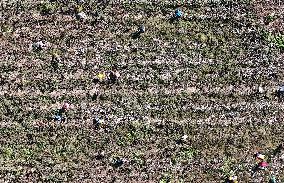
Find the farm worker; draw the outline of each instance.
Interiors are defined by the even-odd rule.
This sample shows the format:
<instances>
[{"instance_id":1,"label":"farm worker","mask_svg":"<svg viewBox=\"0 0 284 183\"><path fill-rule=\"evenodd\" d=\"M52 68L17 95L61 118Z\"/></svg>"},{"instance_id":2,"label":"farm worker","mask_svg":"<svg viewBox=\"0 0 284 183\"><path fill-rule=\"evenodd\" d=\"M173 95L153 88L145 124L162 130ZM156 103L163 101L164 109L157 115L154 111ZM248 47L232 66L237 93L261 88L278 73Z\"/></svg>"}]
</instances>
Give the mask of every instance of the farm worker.
<instances>
[{"instance_id":1,"label":"farm worker","mask_svg":"<svg viewBox=\"0 0 284 183\"><path fill-rule=\"evenodd\" d=\"M114 70L112 71L110 71L108 75L108 79L111 83L115 83L119 78L120 77L120 73L118 71Z\"/></svg>"},{"instance_id":2,"label":"farm worker","mask_svg":"<svg viewBox=\"0 0 284 183\"><path fill-rule=\"evenodd\" d=\"M138 30L138 34L144 33L145 31L145 26L143 25L141 25Z\"/></svg>"},{"instance_id":3,"label":"farm worker","mask_svg":"<svg viewBox=\"0 0 284 183\"><path fill-rule=\"evenodd\" d=\"M255 155L257 160L263 161L265 157L266 156L260 153L258 151Z\"/></svg>"},{"instance_id":4,"label":"farm worker","mask_svg":"<svg viewBox=\"0 0 284 183\"><path fill-rule=\"evenodd\" d=\"M58 115L61 116L62 119L62 114L66 112L70 107L70 104L66 102L65 102L61 108L62 109L59 109Z\"/></svg>"},{"instance_id":5,"label":"farm worker","mask_svg":"<svg viewBox=\"0 0 284 183\"><path fill-rule=\"evenodd\" d=\"M77 0L78 3L81 4L85 3L85 0Z\"/></svg>"},{"instance_id":6,"label":"farm worker","mask_svg":"<svg viewBox=\"0 0 284 183\"><path fill-rule=\"evenodd\" d=\"M228 180L227 183L238 183L237 178L237 176L231 176L226 180Z\"/></svg>"},{"instance_id":7,"label":"farm worker","mask_svg":"<svg viewBox=\"0 0 284 183\"><path fill-rule=\"evenodd\" d=\"M56 114L54 118L55 121L62 122L63 120L63 122L67 119L63 116L61 115L63 114Z\"/></svg>"},{"instance_id":8,"label":"farm worker","mask_svg":"<svg viewBox=\"0 0 284 183\"><path fill-rule=\"evenodd\" d=\"M284 93L284 85L280 87L279 88L279 92Z\"/></svg>"},{"instance_id":9,"label":"farm worker","mask_svg":"<svg viewBox=\"0 0 284 183\"><path fill-rule=\"evenodd\" d=\"M38 41L40 42L37 42L32 45L33 49L38 51L42 50L46 48L46 46L43 41Z\"/></svg>"},{"instance_id":10,"label":"farm worker","mask_svg":"<svg viewBox=\"0 0 284 183\"><path fill-rule=\"evenodd\" d=\"M66 102L65 102L62 107L59 111L60 115L65 112L70 108L70 104Z\"/></svg>"},{"instance_id":11,"label":"farm worker","mask_svg":"<svg viewBox=\"0 0 284 183\"><path fill-rule=\"evenodd\" d=\"M145 32L145 26L143 25L141 25L136 32L132 33L132 38L135 39L139 38L141 34Z\"/></svg>"},{"instance_id":12,"label":"farm worker","mask_svg":"<svg viewBox=\"0 0 284 183\"><path fill-rule=\"evenodd\" d=\"M87 15L83 12L81 12L77 14L77 18L80 20L87 19Z\"/></svg>"},{"instance_id":13,"label":"farm worker","mask_svg":"<svg viewBox=\"0 0 284 183\"><path fill-rule=\"evenodd\" d=\"M62 116L60 115L55 115L54 119L55 121L59 121L59 123L62 119Z\"/></svg>"},{"instance_id":14,"label":"farm worker","mask_svg":"<svg viewBox=\"0 0 284 183\"><path fill-rule=\"evenodd\" d=\"M93 121L93 124L95 128L104 127L105 127L105 121L103 119L99 119L97 116Z\"/></svg>"},{"instance_id":15,"label":"farm worker","mask_svg":"<svg viewBox=\"0 0 284 183\"><path fill-rule=\"evenodd\" d=\"M278 97L283 97L284 93L284 85L283 85L281 86L280 86L277 92Z\"/></svg>"},{"instance_id":16,"label":"farm worker","mask_svg":"<svg viewBox=\"0 0 284 183\"><path fill-rule=\"evenodd\" d=\"M276 183L276 178L273 176L272 176L269 182L272 183Z\"/></svg>"},{"instance_id":17,"label":"farm worker","mask_svg":"<svg viewBox=\"0 0 284 183\"><path fill-rule=\"evenodd\" d=\"M70 104L66 102L65 102L62 107L62 109L67 110L70 108Z\"/></svg>"},{"instance_id":18,"label":"farm worker","mask_svg":"<svg viewBox=\"0 0 284 183\"><path fill-rule=\"evenodd\" d=\"M268 167L269 164L267 162L263 161L259 163L258 166L259 169L264 170Z\"/></svg>"},{"instance_id":19,"label":"farm worker","mask_svg":"<svg viewBox=\"0 0 284 183\"><path fill-rule=\"evenodd\" d=\"M97 76L99 80L100 81L101 81L105 80L106 76L105 73L99 73Z\"/></svg>"},{"instance_id":20,"label":"farm worker","mask_svg":"<svg viewBox=\"0 0 284 183\"><path fill-rule=\"evenodd\" d=\"M174 18L179 19L177 18L181 18L183 13L182 12L180 9L176 9L178 10L175 10Z\"/></svg>"},{"instance_id":21,"label":"farm worker","mask_svg":"<svg viewBox=\"0 0 284 183\"><path fill-rule=\"evenodd\" d=\"M95 118L93 121L93 124L95 128L98 128L100 126L100 122L101 123L99 118Z\"/></svg>"}]
</instances>

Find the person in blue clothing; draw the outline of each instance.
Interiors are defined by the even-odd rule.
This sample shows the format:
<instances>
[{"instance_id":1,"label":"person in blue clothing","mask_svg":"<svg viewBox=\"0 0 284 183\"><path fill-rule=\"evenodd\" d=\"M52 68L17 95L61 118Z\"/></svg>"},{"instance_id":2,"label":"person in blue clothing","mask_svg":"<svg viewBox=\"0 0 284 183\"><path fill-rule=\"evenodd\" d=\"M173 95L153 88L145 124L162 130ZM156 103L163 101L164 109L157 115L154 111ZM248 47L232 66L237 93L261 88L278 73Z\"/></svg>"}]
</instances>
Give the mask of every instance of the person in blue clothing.
<instances>
[{"instance_id":1,"label":"person in blue clothing","mask_svg":"<svg viewBox=\"0 0 284 183\"><path fill-rule=\"evenodd\" d=\"M180 10L182 9L176 9L172 17L170 18L170 22L173 23L174 21L178 21L182 18L183 14L184 13Z\"/></svg>"},{"instance_id":2,"label":"person in blue clothing","mask_svg":"<svg viewBox=\"0 0 284 183\"><path fill-rule=\"evenodd\" d=\"M61 114L56 114L54 118L54 120L60 122L64 119Z\"/></svg>"},{"instance_id":3,"label":"person in blue clothing","mask_svg":"<svg viewBox=\"0 0 284 183\"><path fill-rule=\"evenodd\" d=\"M276 92L276 96L277 96L279 101L282 102L283 102L284 98L284 85L281 85Z\"/></svg>"},{"instance_id":4,"label":"person in blue clothing","mask_svg":"<svg viewBox=\"0 0 284 183\"><path fill-rule=\"evenodd\" d=\"M276 183L276 179L275 176L272 176L269 182L270 183Z\"/></svg>"},{"instance_id":5,"label":"person in blue clothing","mask_svg":"<svg viewBox=\"0 0 284 183\"><path fill-rule=\"evenodd\" d=\"M145 26L144 25L140 25L139 30L138 28L138 33L140 33L140 34L145 32Z\"/></svg>"},{"instance_id":6,"label":"person in blue clothing","mask_svg":"<svg viewBox=\"0 0 284 183\"><path fill-rule=\"evenodd\" d=\"M284 94L284 85L283 85L279 87L277 91L277 92L279 96L283 96Z\"/></svg>"},{"instance_id":7,"label":"person in blue clothing","mask_svg":"<svg viewBox=\"0 0 284 183\"><path fill-rule=\"evenodd\" d=\"M183 14L181 10L179 9L178 8L175 12L174 17L177 19L181 18Z\"/></svg>"},{"instance_id":8,"label":"person in blue clothing","mask_svg":"<svg viewBox=\"0 0 284 183\"><path fill-rule=\"evenodd\" d=\"M70 104L68 103L64 103L62 107L62 108L59 109L54 118L55 121L59 122L63 122L67 119L64 117L64 113L68 111L67 110L70 108Z\"/></svg>"}]
</instances>

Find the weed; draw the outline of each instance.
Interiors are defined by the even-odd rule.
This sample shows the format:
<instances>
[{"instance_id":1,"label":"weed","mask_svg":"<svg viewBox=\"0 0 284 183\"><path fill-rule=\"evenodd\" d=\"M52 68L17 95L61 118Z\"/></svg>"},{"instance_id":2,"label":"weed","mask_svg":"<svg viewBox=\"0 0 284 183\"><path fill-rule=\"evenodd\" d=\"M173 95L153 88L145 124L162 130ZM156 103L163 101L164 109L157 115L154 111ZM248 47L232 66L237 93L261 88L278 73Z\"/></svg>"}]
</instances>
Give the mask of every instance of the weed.
<instances>
[{"instance_id":1,"label":"weed","mask_svg":"<svg viewBox=\"0 0 284 183\"><path fill-rule=\"evenodd\" d=\"M38 9L39 9L40 12L44 15L48 15L56 13L58 6L59 5L55 2L54 2L45 1L41 3Z\"/></svg>"},{"instance_id":2,"label":"weed","mask_svg":"<svg viewBox=\"0 0 284 183\"><path fill-rule=\"evenodd\" d=\"M164 174L160 180L159 179L159 183L170 183L172 178L171 179L171 175L168 174Z\"/></svg>"},{"instance_id":3,"label":"weed","mask_svg":"<svg viewBox=\"0 0 284 183\"><path fill-rule=\"evenodd\" d=\"M263 36L266 41L275 45L277 48L282 49L284 48L284 35L280 34L273 34L270 32L265 32L264 30Z\"/></svg>"}]
</instances>

